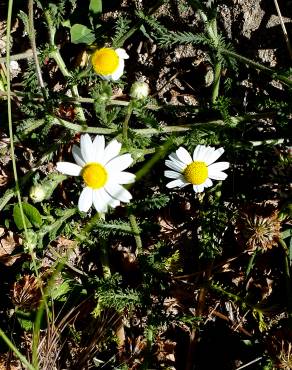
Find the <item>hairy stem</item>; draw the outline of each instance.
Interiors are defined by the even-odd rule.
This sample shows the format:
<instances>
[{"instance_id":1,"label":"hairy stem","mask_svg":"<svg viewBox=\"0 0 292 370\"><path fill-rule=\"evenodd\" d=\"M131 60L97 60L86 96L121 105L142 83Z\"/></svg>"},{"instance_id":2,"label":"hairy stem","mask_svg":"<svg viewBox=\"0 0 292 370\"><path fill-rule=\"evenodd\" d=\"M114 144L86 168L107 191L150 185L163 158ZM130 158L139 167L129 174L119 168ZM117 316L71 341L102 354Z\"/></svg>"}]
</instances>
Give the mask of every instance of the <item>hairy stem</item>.
<instances>
[{"instance_id":1,"label":"hairy stem","mask_svg":"<svg viewBox=\"0 0 292 370\"><path fill-rule=\"evenodd\" d=\"M222 66L220 62L217 62L215 66L214 80L212 94L212 103L214 104L216 101L218 97L219 93L220 84L221 74L221 70Z\"/></svg>"},{"instance_id":2,"label":"hairy stem","mask_svg":"<svg viewBox=\"0 0 292 370\"><path fill-rule=\"evenodd\" d=\"M129 121L133 111L133 104L131 100L128 106L126 116L123 122L122 130L123 140L125 142L126 142L128 138L128 129Z\"/></svg>"},{"instance_id":3,"label":"hairy stem","mask_svg":"<svg viewBox=\"0 0 292 370\"><path fill-rule=\"evenodd\" d=\"M38 59L35 35L34 23L33 0L29 0L28 7L28 12L29 32L29 36L31 44L34 62L35 64L36 72L39 84L44 98L45 102L47 101L47 94L42 76L42 74L40 64Z\"/></svg>"},{"instance_id":4,"label":"hairy stem","mask_svg":"<svg viewBox=\"0 0 292 370\"><path fill-rule=\"evenodd\" d=\"M68 78L72 77L71 73L69 72L65 63L62 57L58 48L55 44L55 34L56 30L51 17L49 10L45 10L44 13L47 22L49 33L50 45L52 49L51 54L50 52L50 57L54 59L58 66L63 76ZM78 115L80 121L86 123L86 120L84 112L82 107L80 103L77 103L76 106L77 115ZM75 98L79 98L78 86L74 84L72 84L70 88L71 88L72 96Z\"/></svg>"},{"instance_id":5,"label":"hairy stem","mask_svg":"<svg viewBox=\"0 0 292 370\"><path fill-rule=\"evenodd\" d=\"M166 133L171 133L184 132L192 130L199 127L213 128L216 127L224 126L225 124L224 120L212 120L214 121L202 122L197 122L193 124L187 124L175 126L164 126L158 129L154 128L136 129L132 129L132 131L138 134L143 135L162 135ZM62 126L74 131L82 133L103 134L116 134L120 130L101 127L91 127L78 124L70 122L60 118L52 117L52 124ZM243 122L258 118L266 117L271 115L271 113L254 114L252 113L246 115L240 116L236 116L230 117L233 127Z\"/></svg>"},{"instance_id":6,"label":"hairy stem","mask_svg":"<svg viewBox=\"0 0 292 370\"><path fill-rule=\"evenodd\" d=\"M142 252L142 240L140 236L140 230L137 223L135 215L131 213L130 215L129 213L129 219L134 235L134 237L136 245L136 255L137 255Z\"/></svg>"}]
</instances>

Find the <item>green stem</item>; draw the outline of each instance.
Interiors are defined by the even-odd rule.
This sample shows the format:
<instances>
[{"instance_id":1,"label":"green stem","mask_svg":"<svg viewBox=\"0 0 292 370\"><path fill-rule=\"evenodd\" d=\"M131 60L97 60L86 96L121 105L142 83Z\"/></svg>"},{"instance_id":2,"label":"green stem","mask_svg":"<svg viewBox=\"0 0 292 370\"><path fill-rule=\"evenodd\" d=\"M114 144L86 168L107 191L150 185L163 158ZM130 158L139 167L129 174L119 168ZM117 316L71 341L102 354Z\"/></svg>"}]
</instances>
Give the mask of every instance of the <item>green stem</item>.
<instances>
[{"instance_id":1,"label":"green stem","mask_svg":"<svg viewBox=\"0 0 292 370\"><path fill-rule=\"evenodd\" d=\"M48 27L49 37L49 42L51 46L55 46L55 39L56 29L52 20L49 10L45 10L44 13Z\"/></svg>"},{"instance_id":2,"label":"green stem","mask_svg":"<svg viewBox=\"0 0 292 370\"><path fill-rule=\"evenodd\" d=\"M124 142L126 142L128 139L128 129L129 121L133 111L133 104L131 100L130 102L127 109L127 113L125 118L123 122L122 133Z\"/></svg>"},{"instance_id":3,"label":"green stem","mask_svg":"<svg viewBox=\"0 0 292 370\"><path fill-rule=\"evenodd\" d=\"M221 70L222 66L220 62L217 62L215 66L214 80L212 94L212 103L214 104L216 101L219 94L220 81L221 77Z\"/></svg>"},{"instance_id":4,"label":"green stem","mask_svg":"<svg viewBox=\"0 0 292 370\"><path fill-rule=\"evenodd\" d=\"M136 182L146 175L157 162L166 155L173 142L171 138L170 138L160 147L156 150L155 154L148 160L140 170L136 172ZM128 186L131 187L131 184Z\"/></svg>"},{"instance_id":5,"label":"green stem","mask_svg":"<svg viewBox=\"0 0 292 370\"><path fill-rule=\"evenodd\" d=\"M64 77L70 78L71 76L70 72L69 72L65 63L58 49L57 50L56 46L54 50L50 52L50 57L54 59L58 66L60 70Z\"/></svg>"},{"instance_id":6,"label":"green stem","mask_svg":"<svg viewBox=\"0 0 292 370\"><path fill-rule=\"evenodd\" d=\"M100 248L99 255L102 266L103 273L104 277L109 277L111 276L111 272L109 263L108 252L107 244L105 239L101 238L100 241ZM95 226L98 226L98 222L102 216L97 212L88 222L81 232L82 236L86 236ZM79 239L82 240L82 238Z\"/></svg>"},{"instance_id":7,"label":"green stem","mask_svg":"<svg viewBox=\"0 0 292 370\"><path fill-rule=\"evenodd\" d=\"M47 299L58 275L62 270L68 257L64 256L51 268L53 272L42 296L43 299L37 311L36 318L34 324L33 332L32 355L32 362L35 368L35 370L39 370L38 361L38 350L40 335L40 329L42 321L45 308L48 315L46 320L49 320L49 312L47 308Z\"/></svg>"},{"instance_id":8,"label":"green stem","mask_svg":"<svg viewBox=\"0 0 292 370\"><path fill-rule=\"evenodd\" d=\"M259 248L257 248L253 253L249 261L246 272L246 279L247 279L254 265L254 262L257 255L259 251Z\"/></svg>"},{"instance_id":9,"label":"green stem","mask_svg":"<svg viewBox=\"0 0 292 370\"><path fill-rule=\"evenodd\" d=\"M251 66L254 67L259 70L284 83L290 87L292 87L292 80L289 78L280 74L279 74L272 69L265 66L259 63L245 57L235 52L223 48L219 50L224 55L232 57L243 63Z\"/></svg>"},{"instance_id":10,"label":"green stem","mask_svg":"<svg viewBox=\"0 0 292 370\"><path fill-rule=\"evenodd\" d=\"M108 246L105 239L101 238L100 241L100 251L99 256L100 254L100 260L102 265L103 275L105 278L109 278L111 275L111 271L109 263L108 248Z\"/></svg>"},{"instance_id":11,"label":"green stem","mask_svg":"<svg viewBox=\"0 0 292 370\"><path fill-rule=\"evenodd\" d=\"M29 12L28 11L29 17L28 15L29 31L29 36L31 44L33 54L33 58L35 63L36 72L38 80L44 99L45 102L47 102L47 94L42 76L41 68L40 65L37 54L36 41L35 37L34 20L33 4L33 0L29 0L28 6Z\"/></svg>"},{"instance_id":12,"label":"green stem","mask_svg":"<svg viewBox=\"0 0 292 370\"><path fill-rule=\"evenodd\" d=\"M128 32L119 39L117 40L113 46L115 48L117 48L122 47L126 40L130 37L138 30L139 30L143 23L142 19L141 21L138 21L136 25L131 28ZM163 4L165 0L158 0L156 4L150 9L149 8L148 16L152 14Z\"/></svg>"},{"instance_id":13,"label":"green stem","mask_svg":"<svg viewBox=\"0 0 292 370\"><path fill-rule=\"evenodd\" d=\"M50 52L50 57L54 59L64 77L68 78L72 77L71 73L69 72L65 63L60 53L58 48L55 44L55 36L56 30L51 17L49 10L45 10L44 13L47 22L49 33L50 45L52 49L51 54ZM79 102L76 106L77 115L79 116L80 121L86 123L86 120L84 112L80 103ZM79 94L77 85L72 84L70 88L71 88L72 96L75 98L79 98Z\"/></svg>"},{"instance_id":14,"label":"green stem","mask_svg":"<svg viewBox=\"0 0 292 370\"><path fill-rule=\"evenodd\" d=\"M24 227L24 231L25 239L28 240L28 235L26 223L23 209L19 183L16 162L15 158L15 154L13 134L12 112L11 99L11 95L10 72L10 46L8 42L7 47L6 63L8 67L7 70L7 102L9 134L10 144L10 150L13 169L14 178L15 182L15 192L17 196L22 222ZM6 40L10 40L11 28L11 21L13 4L13 0L9 0L8 6L7 23L7 27ZM37 267L34 250L29 250L31 257L36 276L39 280L38 268Z\"/></svg>"},{"instance_id":15,"label":"green stem","mask_svg":"<svg viewBox=\"0 0 292 370\"><path fill-rule=\"evenodd\" d=\"M109 224L99 222L95 222L95 226L100 229L109 230L115 230L135 235L139 235L140 233L140 232L139 228L134 230L132 226L127 225L123 225Z\"/></svg>"},{"instance_id":16,"label":"green stem","mask_svg":"<svg viewBox=\"0 0 292 370\"><path fill-rule=\"evenodd\" d=\"M129 219L134 235L134 237L136 245L136 255L137 255L142 252L143 247L142 246L142 240L140 236L140 230L137 223L135 215L131 213L130 215L129 213Z\"/></svg>"},{"instance_id":17,"label":"green stem","mask_svg":"<svg viewBox=\"0 0 292 370\"><path fill-rule=\"evenodd\" d=\"M153 128L139 129L132 129L132 131L138 134L143 135L162 135L166 133L186 132L194 129L198 127L204 127L209 128L221 126L225 126L225 122L222 120L213 120L215 121L201 122L197 122L193 124L188 124L176 126L165 126L158 129ZM70 122L56 117L52 117L52 124L62 126L74 131L82 133L103 134L115 134L119 131L116 129L112 129L100 127L90 127ZM230 118L232 122L233 126L235 126L243 122L253 119L261 117L266 117L268 114L248 114L243 116L234 116Z\"/></svg>"},{"instance_id":18,"label":"green stem","mask_svg":"<svg viewBox=\"0 0 292 370\"><path fill-rule=\"evenodd\" d=\"M0 327L0 335L1 337L4 341L24 365L25 365L27 369L32 370L36 370L28 361L25 356L21 354L18 350L6 335Z\"/></svg>"},{"instance_id":19,"label":"green stem","mask_svg":"<svg viewBox=\"0 0 292 370\"><path fill-rule=\"evenodd\" d=\"M209 22L207 16L202 10L198 10L199 13L201 18L205 24L207 34L212 41L215 49L218 49L219 41L217 29L217 22L216 18L212 19ZM214 104L219 94L220 81L221 77L221 73L222 65L216 56L217 60L215 64L214 73L214 80L212 94L212 103Z\"/></svg>"},{"instance_id":20,"label":"green stem","mask_svg":"<svg viewBox=\"0 0 292 370\"><path fill-rule=\"evenodd\" d=\"M209 288L214 291L227 297L234 302L240 304L244 307L245 306L249 309L250 309L262 315L263 315L270 310L266 309L268 308L262 309L260 305L253 305L244 299L237 295L226 290L222 287L213 283L209 282Z\"/></svg>"},{"instance_id":21,"label":"green stem","mask_svg":"<svg viewBox=\"0 0 292 370\"><path fill-rule=\"evenodd\" d=\"M10 147L10 151L12 162L13 171L15 183L15 191L17 196L20 209L21 216L24 227L24 232L27 240L27 229L23 210L19 184L18 177L16 162L15 157L15 152L13 134L12 112L11 99L11 95L10 72L10 46L8 41L7 46L6 65L8 66L7 71L7 107L8 121L9 131ZM7 21L7 27L6 40L10 40L11 24L12 10L13 4L13 0L9 0L8 8Z\"/></svg>"}]
</instances>

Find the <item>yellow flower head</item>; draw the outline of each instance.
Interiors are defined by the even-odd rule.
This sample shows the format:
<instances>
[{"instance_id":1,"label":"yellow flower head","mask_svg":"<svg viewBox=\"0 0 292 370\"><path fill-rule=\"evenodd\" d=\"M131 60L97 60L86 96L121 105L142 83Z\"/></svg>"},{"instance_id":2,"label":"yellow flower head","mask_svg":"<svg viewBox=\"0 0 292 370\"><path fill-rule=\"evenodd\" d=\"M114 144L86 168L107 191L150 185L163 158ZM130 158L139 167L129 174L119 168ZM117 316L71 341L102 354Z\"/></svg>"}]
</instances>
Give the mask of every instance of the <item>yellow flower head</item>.
<instances>
[{"instance_id":1,"label":"yellow flower head","mask_svg":"<svg viewBox=\"0 0 292 370\"><path fill-rule=\"evenodd\" d=\"M91 61L94 71L102 78L106 80L118 80L122 76L124 68L124 59L128 59L129 57L124 49L119 49L121 48L115 50L111 48L103 47L105 48L98 49L92 54Z\"/></svg>"}]
</instances>

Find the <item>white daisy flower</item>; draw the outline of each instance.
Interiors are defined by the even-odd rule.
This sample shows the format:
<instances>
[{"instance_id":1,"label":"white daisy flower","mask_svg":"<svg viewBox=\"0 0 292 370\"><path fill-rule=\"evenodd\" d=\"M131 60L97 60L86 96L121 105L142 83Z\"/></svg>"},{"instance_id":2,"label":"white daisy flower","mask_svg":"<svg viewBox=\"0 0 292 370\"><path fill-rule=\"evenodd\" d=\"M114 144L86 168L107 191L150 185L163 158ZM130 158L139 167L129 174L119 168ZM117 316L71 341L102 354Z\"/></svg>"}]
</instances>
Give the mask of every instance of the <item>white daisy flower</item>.
<instances>
[{"instance_id":1,"label":"white daisy flower","mask_svg":"<svg viewBox=\"0 0 292 370\"><path fill-rule=\"evenodd\" d=\"M198 193L203 192L205 188L212 186L212 180L225 180L227 176L223 171L229 168L229 162L221 162L213 163L224 153L224 148L216 149L210 146L198 145L195 149L192 157L185 148L181 147L174 153L169 154L169 159L165 161L166 166L173 170L172 171L168 170L164 172L165 176L174 180L169 182L166 186L169 188L177 187L182 188L187 185L192 184L193 186L193 190Z\"/></svg>"},{"instance_id":2,"label":"white daisy flower","mask_svg":"<svg viewBox=\"0 0 292 370\"><path fill-rule=\"evenodd\" d=\"M115 81L119 79L122 75L124 70L124 60L129 58L129 57L125 50L121 48L115 49L104 47L105 48L98 49L92 54L91 58L91 62L94 70L102 79L107 80L111 80Z\"/></svg>"},{"instance_id":3,"label":"white daisy flower","mask_svg":"<svg viewBox=\"0 0 292 370\"><path fill-rule=\"evenodd\" d=\"M122 202L128 203L132 198L132 195L121 185L135 182L135 174L123 171L132 164L133 160L130 153L119 155L122 144L115 140L113 140L105 147L105 137L97 135L92 143L90 135L86 134L81 136L80 143L80 148L74 144L72 151L76 164L68 162L57 162L57 170L65 175L78 176L82 176L85 186L81 193L78 204L79 211L87 212L93 204L96 210L103 213L107 211L108 206L114 208Z\"/></svg>"}]
</instances>

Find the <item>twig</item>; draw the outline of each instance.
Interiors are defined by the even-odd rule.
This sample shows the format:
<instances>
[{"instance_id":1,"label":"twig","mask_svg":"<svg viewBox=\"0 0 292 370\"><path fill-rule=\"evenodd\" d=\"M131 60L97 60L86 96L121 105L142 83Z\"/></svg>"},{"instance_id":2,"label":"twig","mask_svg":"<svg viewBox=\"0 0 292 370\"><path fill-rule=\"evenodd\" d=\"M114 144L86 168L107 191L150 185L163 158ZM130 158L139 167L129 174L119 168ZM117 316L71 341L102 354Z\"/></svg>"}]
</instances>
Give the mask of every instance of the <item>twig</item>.
<instances>
[{"instance_id":1,"label":"twig","mask_svg":"<svg viewBox=\"0 0 292 370\"><path fill-rule=\"evenodd\" d=\"M237 368L236 369L236 370L240 370L245 368L261 360L263 357L261 357L263 356L259 357L251 361L250 362L243 365Z\"/></svg>"},{"instance_id":2,"label":"twig","mask_svg":"<svg viewBox=\"0 0 292 370\"><path fill-rule=\"evenodd\" d=\"M28 49L28 50L22 53L16 54L10 56L10 61L15 61L23 59L31 59L33 56L33 51L30 49ZM5 63L6 61L6 57L0 57L0 63ZM36 53L39 54L39 52Z\"/></svg>"},{"instance_id":3,"label":"twig","mask_svg":"<svg viewBox=\"0 0 292 370\"><path fill-rule=\"evenodd\" d=\"M284 36L287 46L288 51L291 59L292 59L292 50L288 34L282 16L277 0L274 0L274 2L280 21L280 22Z\"/></svg>"}]
</instances>

